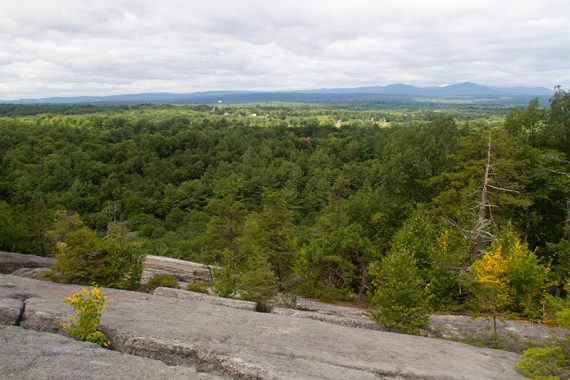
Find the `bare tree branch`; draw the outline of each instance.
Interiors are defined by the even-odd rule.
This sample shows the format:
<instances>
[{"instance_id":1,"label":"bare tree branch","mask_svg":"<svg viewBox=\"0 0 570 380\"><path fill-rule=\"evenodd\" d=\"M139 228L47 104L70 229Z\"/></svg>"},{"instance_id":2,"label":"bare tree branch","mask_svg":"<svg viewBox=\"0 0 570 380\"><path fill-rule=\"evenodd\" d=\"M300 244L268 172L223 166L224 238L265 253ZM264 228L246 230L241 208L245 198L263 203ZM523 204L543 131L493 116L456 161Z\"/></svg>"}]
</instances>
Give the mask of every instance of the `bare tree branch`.
<instances>
[{"instance_id":1,"label":"bare tree branch","mask_svg":"<svg viewBox=\"0 0 570 380\"><path fill-rule=\"evenodd\" d=\"M520 193L519 191L509 189L498 187L488 184L487 186L494 189L502 191L517 193L521 194Z\"/></svg>"}]
</instances>

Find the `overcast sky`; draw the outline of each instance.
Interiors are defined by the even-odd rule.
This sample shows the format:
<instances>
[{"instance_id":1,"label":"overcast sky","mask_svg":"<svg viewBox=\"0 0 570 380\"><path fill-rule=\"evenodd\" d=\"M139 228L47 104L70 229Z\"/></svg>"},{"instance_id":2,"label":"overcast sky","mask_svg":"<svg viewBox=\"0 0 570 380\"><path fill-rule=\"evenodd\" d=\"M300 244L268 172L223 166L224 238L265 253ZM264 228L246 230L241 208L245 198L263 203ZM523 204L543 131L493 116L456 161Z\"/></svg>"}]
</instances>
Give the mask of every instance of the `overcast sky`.
<instances>
[{"instance_id":1,"label":"overcast sky","mask_svg":"<svg viewBox=\"0 0 570 380\"><path fill-rule=\"evenodd\" d=\"M116 94L146 92L189 92L220 89L242 89L261 90L348 87L402 83L417 85L441 85L466 81L499 86L570 86L570 0L445 1L327 0L221 0L217 1L165 0L0 0L0 99L55 96Z\"/></svg>"}]
</instances>

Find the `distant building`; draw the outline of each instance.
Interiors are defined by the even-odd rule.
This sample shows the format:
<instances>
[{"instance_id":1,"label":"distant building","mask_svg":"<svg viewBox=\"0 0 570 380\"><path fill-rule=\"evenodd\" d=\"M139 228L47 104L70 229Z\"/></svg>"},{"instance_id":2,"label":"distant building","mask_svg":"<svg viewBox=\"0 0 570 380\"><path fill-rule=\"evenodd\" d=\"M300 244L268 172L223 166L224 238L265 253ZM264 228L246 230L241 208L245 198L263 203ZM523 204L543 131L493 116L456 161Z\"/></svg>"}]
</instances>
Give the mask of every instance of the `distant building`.
<instances>
[{"instance_id":1,"label":"distant building","mask_svg":"<svg viewBox=\"0 0 570 380\"><path fill-rule=\"evenodd\" d=\"M299 136L298 139L298 141L303 141L307 142L311 140L311 137L309 136Z\"/></svg>"}]
</instances>

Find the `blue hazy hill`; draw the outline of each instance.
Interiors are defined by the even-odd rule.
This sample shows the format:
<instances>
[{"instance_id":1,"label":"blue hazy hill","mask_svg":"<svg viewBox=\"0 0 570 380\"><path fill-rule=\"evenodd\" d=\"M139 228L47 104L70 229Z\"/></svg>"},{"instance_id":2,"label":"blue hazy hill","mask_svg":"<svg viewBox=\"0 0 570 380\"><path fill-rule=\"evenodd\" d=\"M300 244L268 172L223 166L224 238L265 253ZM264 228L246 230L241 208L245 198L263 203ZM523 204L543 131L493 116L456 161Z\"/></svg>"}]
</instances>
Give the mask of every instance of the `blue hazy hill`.
<instances>
[{"instance_id":1,"label":"blue hazy hill","mask_svg":"<svg viewBox=\"0 0 570 380\"><path fill-rule=\"evenodd\" d=\"M84 103L129 104L151 103L156 104L187 104L210 103L220 100L233 103L264 102L278 101L291 102L345 102L404 101L410 97L442 98L449 97L495 97L498 101L502 97L517 97L519 102L536 97L547 97L552 96L554 90L543 87L491 87L469 82L442 86L421 87L402 84L394 84L383 86L373 86L349 88L330 88L306 90L280 91L212 91L185 93L147 93L99 96L79 96L10 100L0 100L0 103L21 104L80 104Z\"/></svg>"}]
</instances>

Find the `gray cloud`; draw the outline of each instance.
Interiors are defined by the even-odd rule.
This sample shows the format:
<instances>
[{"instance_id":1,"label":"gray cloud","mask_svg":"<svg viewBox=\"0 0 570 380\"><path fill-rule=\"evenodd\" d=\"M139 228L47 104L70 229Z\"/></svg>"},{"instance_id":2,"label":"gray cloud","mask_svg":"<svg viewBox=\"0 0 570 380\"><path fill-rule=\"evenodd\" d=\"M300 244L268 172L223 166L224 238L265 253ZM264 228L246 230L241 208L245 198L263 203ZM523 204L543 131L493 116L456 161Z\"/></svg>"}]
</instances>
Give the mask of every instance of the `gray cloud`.
<instances>
[{"instance_id":1,"label":"gray cloud","mask_svg":"<svg viewBox=\"0 0 570 380\"><path fill-rule=\"evenodd\" d=\"M274 2L254 0L185 1L125 0L74 1L70 0L0 0L0 100L27 97L145 92L186 92L217 89L293 89L402 83L421 85L438 85L463 81L471 81L492 85L570 86L570 2L564 0L518 1L384 1L354 0L349 1L293 0Z\"/></svg>"}]
</instances>

